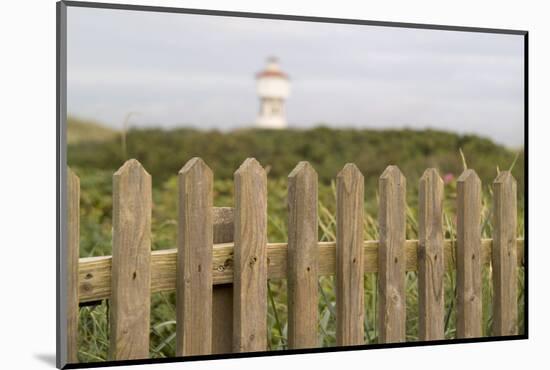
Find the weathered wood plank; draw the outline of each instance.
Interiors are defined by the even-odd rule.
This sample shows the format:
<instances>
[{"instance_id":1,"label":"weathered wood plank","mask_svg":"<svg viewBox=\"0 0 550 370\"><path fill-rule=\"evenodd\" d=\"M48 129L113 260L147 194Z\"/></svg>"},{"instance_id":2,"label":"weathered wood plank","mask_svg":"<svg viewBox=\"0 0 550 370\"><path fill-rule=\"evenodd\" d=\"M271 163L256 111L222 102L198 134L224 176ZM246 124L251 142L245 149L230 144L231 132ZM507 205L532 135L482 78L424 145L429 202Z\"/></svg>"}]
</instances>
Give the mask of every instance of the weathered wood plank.
<instances>
[{"instance_id":1,"label":"weathered wood plank","mask_svg":"<svg viewBox=\"0 0 550 370\"><path fill-rule=\"evenodd\" d=\"M406 317L405 284L406 261L405 254L405 242L406 220L405 216L406 206L406 180L397 166L388 166L379 179L379 221L380 233L378 280L379 304L379 343L386 343L405 342L405 321Z\"/></svg>"},{"instance_id":2,"label":"weathered wood plank","mask_svg":"<svg viewBox=\"0 0 550 370\"><path fill-rule=\"evenodd\" d=\"M201 158L193 158L187 162L178 174L179 184L179 203L178 240L176 298L176 356L210 354L212 350L212 274L213 224L212 206L213 200L213 173Z\"/></svg>"},{"instance_id":3,"label":"weathered wood plank","mask_svg":"<svg viewBox=\"0 0 550 370\"><path fill-rule=\"evenodd\" d=\"M233 349L232 347L233 331L233 284L214 285L213 294L212 323L212 353L217 354L231 353Z\"/></svg>"},{"instance_id":4,"label":"weathered wood plank","mask_svg":"<svg viewBox=\"0 0 550 370\"><path fill-rule=\"evenodd\" d=\"M79 258L79 300L81 303L110 298L111 290L111 256ZM176 286L176 248L151 252L151 292L157 292L174 291ZM230 285L233 281L233 243L214 244L212 265L213 283L216 287ZM267 247L268 271L268 279L282 279L287 277L287 243L269 243ZM318 242L319 258L319 276L331 275L335 274L336 258L335 242ZM364 241L364 273L378 273L378 240ZM406 271L417 271L417 250L419 242L415 240L409 240L405 242L406 266ZM444 249L445 269L448 271L456 268L455 251L456 241L445 240ZM492 239L482 239L482 263L486 265L490 263L491 257ZM524 243L523 239L517 239L517 266L523 266L523 253Z\"/></svg>"},{"instance_id":5,"label":"weathered wood plank","mask_svg":"<svg viewBox=\"0 0 550 370\"><path fill-rule=\"evenodd\" d=\"M212 327L212 353L217 354L232 353L233 323L233 286L231 282L230 283L214 285L213 290ZM213 239L214 243L228 243L233 242L234 226L234 212L232 207L214 207L214 234ZM230 261L232 262L233 254L230 255L231 260L227 259L223 262ZM219 270L219 264L217 269L212 271L215 273Z\"/></svg>"},{"instance_id":6,"label":"weathered wood plank","mask_svg":"<svg viewBox=\"0 0 550 370\"><path fill-rule=\"evenodd\" d=\"M110 360L144 359L149 357L149 347L151 284L150 262L151 256L151 212L152 206L151 191L151 178L138 161L130 159L113 175L113 246L112 269L112 286L110 306Z\"/></svg>"},{"instance_id":7,"label":"weathered wood plank","mask_svg":"<svg viewBox=\"0 0 550 370\"><path fill-rule=\"evenodd\" d=\"M213 210L214 229L213 234L213 239L214 243L226 243L233 242L234 228L234 211L233 207L214 207Z\"/></svg>"},{"instance_id":8,"label":"weathered wood plank","mask_svg":"<svg viewBox=\"0 0 550 370\"><path fill-rule=\"evenodd\" d=\"M443 198L444 184L436 169L432 168L426 170L420 180L419 187L419 239L418 258L419 320L419 339L423 341L444 339L444 285L445 261L443 257L444 251L443 218Z\"/></svg>"},{"instance_id":9,"label":"weathered wood plank","mask_svg":"<svg viewBox=\"0 0 550 370\"><path fill-rule=\"evenodd\" d=\"M336 299L336 343L339 346L364 344L364 283L363 274L364 270L363 243L364 184L364 177L354 164L347 163L337 176L336 219L336 283L335 287Z\"/></svg>"},{"instance_id":10,"label":"weathered wood plank","mask_svg":"<svg viewBox=\"0 0 550 370\"><path fill-rule=\"evenodd\" d=\"M67 265L67 363L78 363L78 351L77 342L78 330L79 300L78 296L79 292L78 276L79 260L80 201L80 180L72 170L68 167L67 172Z\"/></svg>"},{"instance_id":11,"label":"weathered wood plank","mask_svg":"<svg viewBox=\"0 0 550 370\"><path fill-rule=\"evenodd\" d=\"M267 179L265 171L255 159L248 157L234 174L235 191L234 250L234 295L233 348L234 352L242 352L263 351L267 350Z\"/></svg>"},{"instance_id":12,"label":"weathered wood plank","mask_svg":"<svg viewBox=\"0 0 550 370\"><path fill-rule=\"evenodd\" d=\"M517 183L509 171L502 171L493 182L494 206L493 215L494 219L492 264L493 268L493 335L499 336L508 335L516 335L518 331L517 288L517 249L516 245L517 219Z\"/></svg>"},{"instance_id":13,"label":"weathered wood plank","mask_svg":"<svg viewBox=\"0 0 550 370\"><path fill-rule=\"evenodd\" d=\"M317 210L318 192L317 185L318 177L316 172L308 162L300 162L290 174L288 178L288 271L287 275L288 283L288 342L289 348L314 348L319 347L317 330L318 325L318 231Z\"/></svg>"},{"instance_id":14,"label":"weathered wood plank","mask_svg":"<svg viewBox=\"0 0 550 370\"><path fill-rule=\"evenodd\" d=\"M481 337L482 333L481 258L481 181L473 169L466 169L457 180L457 290L457 338L466 338Z\"/></svg>"}]
</instances>

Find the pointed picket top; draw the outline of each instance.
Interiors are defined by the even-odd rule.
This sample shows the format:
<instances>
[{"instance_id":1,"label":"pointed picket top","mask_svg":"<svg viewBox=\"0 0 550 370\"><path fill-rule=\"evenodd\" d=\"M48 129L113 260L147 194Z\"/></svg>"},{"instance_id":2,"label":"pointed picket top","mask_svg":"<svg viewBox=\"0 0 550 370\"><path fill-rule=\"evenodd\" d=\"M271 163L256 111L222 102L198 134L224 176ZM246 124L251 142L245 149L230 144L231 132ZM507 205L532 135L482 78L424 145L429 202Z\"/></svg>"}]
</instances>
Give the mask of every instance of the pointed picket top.
<instances>
[{"instance_id":1,"label":"pointed picket top","mask_svg":"<svg viewBox=\"0 0 550 370\"><path fill-rule=\"evenodd\" d=\"M150 177L150 175L145 169L139 161L135 159L128 159L114 174L114 176L132 175L134 176L142 174L148 176L146 177Z\"/></svg>"},{"instance_id":2,"label":"pointed picket top","mask_svg":"<svg viewBox=\"0 0 550 370\"><path fill-rule=\"evenodd\" d=\"M317 173L311 164L307 161L300 161L288 176L289 179L293 178L306 177L317 177Z\"/></svg>"},{"instance_id":3,"label":"pointed picket top","mask_svg":"<svg viewBox=\"0 0 550 370\"><path fill-rule=\"evenodd\" d=\"M422 187L422 185L428 183L432 183L436 182L439 187L439 185L443 186L444 183L437 169L435 168L429 168L424 171L424 172L420 179L420 183Z\"/></svg>"},{"instance_id":4,"label":"pointed picket top","mask_svg":"<svg viewBox=\"0 0 550 370\"><path fill-rule=\"evenodd\" d=\"M444 187L444 182L439 174L438 170L435 168L427 168L424 172L419 181L419 215L423 215L419 221L425 222L428 220L422 219L435 210L427 208L437 206L437 203L442 202ZM441 203L435 211L439 213L441 209ZM424 230L418 230L421 232Z\"/></svg>"},{"instance_id":5,"label":"pointed picket top","mask_svg":"<svg viewBox=\"0 0 550 370\"><path fill-rule=\"evenodd\" d=\"M467 183L472 184L481 183L481 181L475 170L471 169L466 169L459 177L457 180L458 183Z\"/></svg>"},{"instance_id":6,"label":"pointed picket top","mask_svg":"<svg viewBox=\"0 0 550 370\"><path fill-rule=\"evenodd\" d=\"M357 174L361 176L363 176L359 169L358 168L354 163L346 163L342 170L338 173L337 177L344 177L348 175L349 174Z\"/></svg>"},{"instance_id":7,"label":"pointed picket top","mask_svg":"<svg viewBox=\"0 0 550 370\"><path fill-rule=\"evenodd\" d=\"M406 185L406 179L402 172L401 171L398 166L394 165L388 165L380 177L381 182L382 181L392 181L397 185Z\"/></svg>"},{"instance_id":8,"label":"pointed picket top","mask_svg":"<svg viewBox=\"0 0 550 370\"><path fill-rule=\"evenodd\" d=\"M501 185L502 184L508 184L512 185L516 184L516 181L510 171L501 171L497 176L494 181L495 186L497 184Z\"/></svg>"},{"instance_id":9,"label":"pointed picket top","mask_svg":"<svg viewBox=\"0 0 550 370\"><path fill-rule=\"evenodd\" d=\"M444 182L436 168L427 168L424 172L419 181L419 196L421 200L421 203L425 201L428 196L433 192L438 195L442 197L444 185Z\"/></svg>"},{"instance_id":10,"label":"pointed picket top","mask_svg":"<svg viewBox=\"0 0 550 370\"><path fill-rule=\"evenodd\" d=\"M246 159L234 173L234 176L236 176L240 177L246 174L250 174L254 173L259 174L265 176L265 171L264 169L258 161L254 158L251 157Z\"/></svg>"},{"instance_id":11,"label":"pointed picket top","mask_svg":"<svg viewBox=\"0 0 550 370\"><path fill-rule=\"evenodd\" d=\"M197 176L206 176L213 177L213 173L209 166L205 163L203 159L199 157L194 157L187 162L180 170L178 174L184 176L192 172Z\"/></svg>"},{"instance_id":12,"label":"pointed picket top","mask_svg":"<svg viewBox=\"0 0 550 370\"><path fill-rule=\"evenodd\" d=\"M337 175L337 181L342 181L346 192L350 193L353 183L359 182L364 183L364 176L358 168L354 163L347 163L343 168Z\"/></svg>"}]
</instances>

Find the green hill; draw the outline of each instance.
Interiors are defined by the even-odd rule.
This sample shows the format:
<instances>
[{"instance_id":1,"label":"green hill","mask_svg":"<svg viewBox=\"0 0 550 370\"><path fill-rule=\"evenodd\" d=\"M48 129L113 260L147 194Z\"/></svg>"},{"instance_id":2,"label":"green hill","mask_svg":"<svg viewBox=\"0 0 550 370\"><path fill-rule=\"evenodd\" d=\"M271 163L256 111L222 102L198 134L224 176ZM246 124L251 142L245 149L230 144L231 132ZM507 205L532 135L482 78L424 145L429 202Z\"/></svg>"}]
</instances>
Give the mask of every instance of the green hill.
<instances>
[{"instance_id":1,"label":"green hill","mask_svg":"<svg viewBox=\"0 0 550 370\"><path fill-rule=\"evenodd\" d=\"M69 116L67 120L67 143L72 144L84 142L99 142L111 140L115 138L119 135L118 131L106 127L96 122L88 120L85 120Z\"/></svg>"},{"instance_id":2,"label":"green hill","mask_svg":"<svg viewBox=\"0 0 550 370\"><path fill-rule=\"evenodd\" d=\"M366 193L376 190L378 178L387 165L397 164L407 178L411 188L415 187L424 170L429 167L437 167L442 175L451 174L456 178L464 170L460 150L464 153L468 167L475 169L485 185L493 181L498 169L508 169L518 156L513 172L518 182L518 191L522 195L524 163L523 151L515 152L490 140L471 135L464 135L432 130L406 130L335 129L324 127L303 130L266 130L252 129L221 132L216 130L206 131L186 128L170 129L131 129L127 134L126 156L115 131L102 129L96 134L84 132L87 139L69 143L68 152L69 165L87 169L117 170L127 158L137 158L151 174L155 185L160 185L176 174L189 159L195 156L201 156L214 172L216 179L233 179L233 173L247 157L254 157L269 170L269 178L286 178L299 161L308 160L318 172L320 181L330 183L347 162L354 162L365 176ZM103 140L91 141L92 136Z\"/></svg>"}]
</instances>

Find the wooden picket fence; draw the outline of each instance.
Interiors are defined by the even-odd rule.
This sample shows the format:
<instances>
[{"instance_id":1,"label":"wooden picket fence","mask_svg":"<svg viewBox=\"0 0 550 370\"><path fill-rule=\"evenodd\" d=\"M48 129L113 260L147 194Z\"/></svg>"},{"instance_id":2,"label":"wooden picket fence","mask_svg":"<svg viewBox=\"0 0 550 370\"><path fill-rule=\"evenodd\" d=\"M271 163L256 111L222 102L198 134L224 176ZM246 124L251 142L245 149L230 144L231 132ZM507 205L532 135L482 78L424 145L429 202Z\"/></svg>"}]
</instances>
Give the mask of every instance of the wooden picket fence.
<instances>
[{"instance_id":1,"label":"wooden picket fence","mask_svg":"<svg viewBox=\"0 0 550 370\"><path fill-rule=\"evenodd\" d=\"M380 343L404 342L406 313L405 286L406 271L418 271L419 311L419 340L444 339L444 272L457 268L457 338L472 338L482 336L482 265L491 263L493 271L493 335L517 335L517 267L523 264L523 239L517 239L516 181L508 171L502 171L494 181L493 239L481 239L481 182L474 170L468 169L458 178L457 215L457 240L445 240L443 226L443 182L435 169L427 169L419 180L419 240L406 240L406 180L397 166L388 166L379 179L379 241L363 239L364 177L354 164L347 164L337 176L336 242L318 242L317 199L317 173L308 162L300 162L288 177L288 243L267 243L267 183L265 171L254 158L247 159L234 174L235 208L213 208L213 173L201 158L193 158L179 171L178 230L177 249L151 251L151 220L152 198L151 177L137 160L128 160L113 176L113 233L112 256L79 258L79 178L68 169L68 360L77 363L77 323L79 303L110 299L110 360L144 359L149 357L150 297L153 292L176 290L176 351L178 356L267 350L267 278L288 278L288 347L292 348L318 348L318 276L332 274L336 275L336 341L339 346L364 344L364 273L378 273L378 326Z\"/></svg>"}]
</instances>

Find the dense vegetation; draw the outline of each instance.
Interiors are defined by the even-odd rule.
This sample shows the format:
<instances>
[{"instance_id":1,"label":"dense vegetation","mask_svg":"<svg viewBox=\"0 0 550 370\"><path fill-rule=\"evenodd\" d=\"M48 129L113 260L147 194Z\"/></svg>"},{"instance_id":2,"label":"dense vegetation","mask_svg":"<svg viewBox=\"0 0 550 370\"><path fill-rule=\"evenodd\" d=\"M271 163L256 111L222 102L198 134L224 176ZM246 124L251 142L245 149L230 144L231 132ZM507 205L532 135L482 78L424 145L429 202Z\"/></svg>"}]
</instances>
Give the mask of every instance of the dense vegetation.
<instances>
[{"instance_id":1,"label":"dense vegetation","mask_svg":"<svg viewBox=\"0 0 550 370\"><path fill-rule=\"evenodd\" d=\"M201 156L213 170L217 179L231 179L234 172L247 157L254 157L264 166L268 168L270 178L286 177L299 161L308 160L318 172L320 180L327 185L347 162L354 162L364 174L367 188L376 187L377 178L389 164L397 164L411 183L416 182L426 167L437 167L442 174L451 173L456 176L463 170L459 149L463 152L468 161L468 166L475 169L485 184L492 182L498 168L509 168L517 154L486 139L470 135L462 136L445 132L429 130L422 131L404 130L340 130L322 127L309 130L259 130L255 129L241 130L225 133L218 131L203 131L185 128L171 130L153 129L130 129L126 135L126 146L122 146L120 136L100 142L80 142L68 147L69 164L73 166L114 171L128 158L137 158L151 174L155 185L160 185L177 173L187 160L195 156ZM519 159L514 167L514 175L518 181L521 194L523 190L523 150L519 150Z\"/></svg>"},{"instance_id":2,"label":"dense vegetation","mask_svg":"<svg viewBox=\"0 0 550 370\"><path fill-rule=\"evenodd\" d=\"M81 257L111 254L112 173L128 158L138 158L153 177L153 210L152 235L153 249L173 248L176 242L177 171L193 156L201 156L215 172L215 206L233 206L233 173L246 157L255 156L268 170L268 237L270 241L286 241L286 176L300 160L309 160L319 173L319 238L326 241L335 239L335 192L333 179L346 162L355 162L365 176L365 239L377 239L377 180L388 164L397 164L406 176L408 189L407 239L417 238L417 181L426 167L437 167L445 180L445 214L446 238L455 238L456 179L466 164L477 171L484 184L482 233L484 237L491 237L491 183L497 173L497 168L507 169L513 165L513 173L518 181L519 207L518 235L523 235L523 151L514 152L481 138L434 131L413 131L337 130L321 127L309 130L241 130L228 133L182 129L166 131L156 129L130 130L126 136L126 146L121 145L121 135L117 133L103 140L81 141L68 147L69 164L81 178ZM80 316L79 335L79 354L81 361L96 361L106 359L108 347L107 301L98 306L82 308ZM175 293L159 293L152 296L151 357L174 356L175 314ZM286 281L279 280L269 282L268 331L270 349L286 349ZM333 277L321 277L320 283L319 314L319 343L323 346L335 345L335 325ZM376 274L365 274L366 343L377 343L377 307ZM417 276L407 272L407 340L418 340ZM445 290L446 308L446 338L453 338L455 334L455 273L447 273ZM491 270L486 267L483 274L484 335L491 335ZM519 323L523 331L523 274L520 274Z\"/></svg>"}]
</instances>

